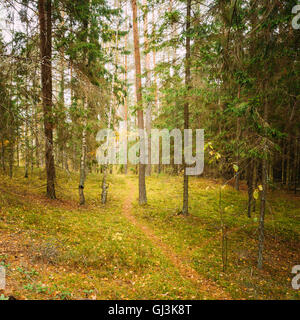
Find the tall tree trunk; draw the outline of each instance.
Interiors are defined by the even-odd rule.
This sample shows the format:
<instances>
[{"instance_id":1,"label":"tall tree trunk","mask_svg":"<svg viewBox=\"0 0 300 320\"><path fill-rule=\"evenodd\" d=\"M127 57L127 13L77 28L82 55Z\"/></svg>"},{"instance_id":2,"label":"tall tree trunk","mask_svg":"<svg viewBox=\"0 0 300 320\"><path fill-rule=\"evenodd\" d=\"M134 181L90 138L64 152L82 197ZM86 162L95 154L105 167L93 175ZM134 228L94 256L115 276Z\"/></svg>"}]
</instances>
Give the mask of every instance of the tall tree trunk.
<instances>
[{"instance_id":1,"label":"tall tree trunk","mask_svg":"<svg viewBox=\"0 0 300 320\"><path fill-rule=\"evenodd\" d=\"M76 172L77 172L78 168L77 167L77 144L76 140L72 142L72 170ZM75 99L74 94L73 88L71 84L70 92L71 104L72 106L73 104ZM73 68L71 64L70 66L70 75L71 83L73 80ZM72 121L75 121L73 118Z\"/></svg>"},{"instance_id":2,"label":"tall tree trunk","mask_svg":"<svg viewBox=\"0 0 300 320\"><path fill-rule=\"evenodd\" d=\"M36 104L35 108L34 123L35 145L36 150L35 148L36 165L38 169L40 166L40 157L39 152L40 147L39 138L39 133L38 116L38 107Z\"/></svg>"},{"instance_id":3,"label":"tall tree trunk","mask_svg":"<svg viewBox=\"0 0 300 320\"><path fill-rule=\"evenodd\" d=\"M156 50L154 47L153 52L153 61L154 83L155 97L154 95L155 103L155 108L158 113L159 108L159 104L158 89L158 82L157 73L155 69L156 69ZM153 7L152 18L153 28L152 32L154 38L155 35L155 10Z\"/></svg>"},{"instance_id":4,"label":"tall tree trunk","mask_svg":"<svg viewBox=\"0 0 300 320\"><path fill-rule=\"evenodd\" d=\"M153 54L153 70L154 80L153 78L154 84L153 82L154 88L154 110L155 108L157 115L159 112L159 104L158 85L158 79L156 69L156 48L154 48L152 52ZM156 31L155 11L155 7L153 7L152 16L152 23L153 25L152 36L154 39ZM157 173L160 174L161 170L161 152L160 150L159 163L157 167Z\"/></svg>"},{"instance_id":5,"label":"tall tree trunk","mask_svg":"<svg viewBox=\"0 0 300 320\"><path fill-rule=\"evenodd\" d=\"M107 184L108 169L109 163L103 166L103 174L102 185L101 202L102 204L106 204L108 195L108 182ZM112 97L112 101L110 103L108 118L108 124L107 122L108 128L109 129L111 129L112 118L112 114L113 106L115 103L114 91L115 81L114 82L115 77L113 76L112 86L111 93ZM107 141L107 149L108 151L110 141L109 143L110 136L108 134Z\"/></svg>"},{"instance_id":6,"label":"tall tree trunk","mask_svg":"<svg viewBox=\"0 0 300 320\"><path fill-rule=\"evenodd\" d=\"M237 165L239 168L240 156L240 139L241 133L240 118L237 118L237 133L236 137L237 141L237 157L236 159ZM235 184L235 188L238 192L240 188L240 169L238 169L237 173L236 171ZM238 101L240 98L240 85L238 88Z\"/></svg>"},{"instance_id":7,"label":"tall tree trunk","mask_svg":"<svg viewBox=\"0 0 300 320\"><path fill-rule=\"evenodd\" d=\"M58 87L59 93L58 105L59 109L59 115L57 127L58 145L59 156L62 169L64 169L65 165L66 142L66 119L65 96L65 68L66 70L65 61L65 55L64 48L62 47L59 52L60 56L60 72L59 70L60 75L59 88ZM64 25L64 13L62 10L61 14L62 18L61 26L63 29Z\"/></svg>"},{"instance_id":8,"label":"tall tree trunk","mask_svg":"<svg viewBox=\"0 0 300 320\"><path fill-rule=\"evenodd\" d=\"M16 135L17 133L16 140L16 150L17 164L18 169L20 166L20 148L19 133L20 129L19 128L19 124L17 124L17 131Z\"/></svg>"},{"instance_id":9,"label":"tall tree trunk","mask_svg":"<svg viewBox=\"0 0 300 320\"><path fill-rule=\"evenodd\" d=\"M265 136L263 139L263 148L262 171L262 189L261 194L260 211L259 228L258 233L259 231L259 238L258 259L258 269L262 269L263 265L263 261L264 241L265 237L264 232L265 213L266 209L267 184L267 169L268 165L267 160L267 141ZM265 101L264 112L264 122L266 123L268 120L268 103L269 102Z\"/></svg>"},{"instance_id":10,"label":"tall tree trunk","mask_svg":"<svg viewBox=\"0 0 300 320\"><path fill-rule=\"evenodd\" d=\"M140 130L144 130L144 122L142 106L142 85L141 74L142 76L141 69L140 49L139 38L138 22L137 11L137 4L136 0L131 0L133 15L133 23L134 45L135 60L136 78L136 98L138 106L138 127ZM139 165L139 200L140 206L147 203L146 191L145 174L145 165L140 162ZM142 144L144 139L140 139L141 144L141 148L143 148Z\"/></svg>"},{"instance_id":11,"label":"tall tree trunk","mask_svg":"<svg viewBox=\"0 0 300 320\"><path fill-rule=\"evenodd\" d=\"M8 127L9 133L9 175L11 179L13 176L14 157L15 139L16 141L15 130L16 123L14 120L14 116L11 103L9 103L9 129ZM11 87L9 99L12 99L13 97L13 71L11 74L11 82L10 80Z\"/></svg>"},{"instance_id":12,"label":"tall tree trunk","mask_svg":"<svg viewBox=\"0 0 300 320\"><path fill-rule=\"evenodd\" d=\"M186 90L189 91L191 84L191 40L190 36L191 28L191 0L187 0L187 4L186 27L186 51L185 74L185 80ZM184 172L183 195L183 208L182 212L184 216L189 214L188 203L189 205L189 177L187 174L187 165L184 160ZM189 129L189 101L187 100L184 106L184 129ZM186 97L188 99L188 93Z\"/></svg>"},{"instance_id":13,"label":"tall tree trunk","mask_svg":"<svg viewBox=\"0 0 300 320\"><path fill-rule=\"evenodd\" d=\"M124 77L126 88L126 95L124 103L124 114L125 128L124 128L127 135L128 127L128 89L127 85L128 77L128 56L126 53L125 58L125 70ZM126 34L125 37L125 50L129 49L128 48L128 34ZM128 165L126 160L126 163L124 167L125 173L126 176L128 172ZM125 5L125 15L127 18L127 2ZM128 25L127 26L128 28Z\"/></svg>"},{"instance_id":14,"label":"tall tree trunk","mask_svg":"<svg viewBox=\"0 0 300 320\"><path fill-rule=\"evenodd\" d=\"M284 185L285 181L285 153L286 147L283 141L281 160L281 180L282 186Z\"/></svg>"},{"instance_id":15,"label":"tall tree trunk","mask_svg":"<svg viewBox=\"0 0 300 320\"><path fill-rule=\"evenodd\" d=\"M88 110L88 101L87 92L84 93L83 102L83 124L81 140L81 150L80 167L79 190L79 201L80 205L84 205L85 203L85 199L84 192L86 176L86 168L87 146L87 128L88 114L87 116ZM88 30L87 32L86 41L90 40L89 39L88 33L89 33L89 24L88 17L84 22L84 26L85 30ZM86 49L85 48L84 57L84 62L87 67L89 62ZM90 0L88 0L87 3L87 9L89 12L90 4Z\"/></svg>"},{"instance_id":16,"label":"tall tree trunk","mask_svg":"<svg viewBox=\"0 0 300 320\"><path fill-rule=\"evenodd\" d=\"M109 185L108 187L107 178L108 174L109 164L105 164L103 167L102 189L101 198L101 202L102 204L106 204L107 203L108 191ZM108 129L112 128L111 127L112 117L112 103L110 103L110 107L108 119ZM108 134L107 141L107 148L108 150L110 136ZM112 94L114 94L113 92L114 82L113 80L112 87Z\"/></svg>"},{"instance_id":17,"label":"tall tree trunk","mask_svg":"<svg viewBox=\"0 0 300 320\"><path fill-rule=\"evenodd\" d=\"M253 185L253 189L254 191L257 187L257 163L255 159L253 159L253 182L252 180ZM253 205L252 212L256 212L256 199L253 198Z\"/></svg>"},{"instance_id":18,"label":"tall tree trunk","mask_svg":"<svg viewBox=\"0 0 300 320\"><path fill-rule=\"evenodd\" d=\"M117 51L114 53L115 59L114 63L116 67L115 68L115 74L113 74L112 84L111 89L111 97L112 97L109 108L108 123L107 122L108 129L111 129L113 121L113 110L114 106L117 110L117 99L116 99L114 91L115 87L115 79L117 79L118 75L118 66L119 60L118 62L119 57L118 53L119 41L119 30L117 30L117 33L115 45ZM101 200L102 204L106 204L107 200L108 192L108 186L107 182L108 170L109 169L110 169L110 174L112 174L112 166L109 168L109 164L110 163L103 165L102 193L101 196ZM110 137L108 134L107 141L107 149L108 151L110 141ZM116 0L114 4L115 6L119 8L120 4L117 0Z\"/></svg>"},{"instance_id":19,"label":"tall tree trunk","mask_svg":"<svg viewBox=\"0 0 300 320\"><path fill-rule=\"evenodd\" d=\"M237 153L236 162L238 167L238 171L236 172L235 181L235 190L239 191L240 187L240 170L239 166L240 162L240 149L239 145L240 137L240 120L238 117L237 122Z\"/></svg>"},{"instance_id":20,"label":"tall tree trunk","mask_svg":"<svg viewBox=\"0 0 300 320\"><path fill-rule=\"evenodd\" d=\"M33 136L35 141L35 159L36 167L39 168L40 166L40 148L39 129L39 107L38 103L36 99L33 99L33 112L32 110L33 124L32 128L33 132ZM38 87L37 72L37 66L35 69L35 74L33 80L33 89L35 94L37 94Z\"/></svg>"},{"instance_id":21,"label":"tall tree trunk","mask_svg":"<svg viewBox=\"0 0 300 320\"><path fill-rule=\"evenodd\" d=\"M28 126L29 118L28 109L29 107L27 103L29 102L26 102L25 117L25 133L24 131L25 139L25 168L24 177L27 178L28 178L29 158L29 136L28 138L29 124Z\"/></svg>"},{"instance_id":22,"label":"tall tree trunk","mask_svg":"<svg viewBox=\"0 0 300 320\"><path fill-rule=\"evenodd\" d=\"M45 144L45 157L47 177L47 196L52 199L56 199L55 188L55 169L53 151L53 125L52 102L52 60L51 62L52 54L52 7L51 0L39 0L38 3L39 18L40 32L40 42L41 64L42 92L44 120Z\"/></svg>"},{"instance_id":23,"label":"tall tree trunk","mask_svg":"<svg viewBox=\"0 0 300 320\"><path fill-rule=\"evenodd\" d=\"M31 171L31 175L33 175L34 165L34 127L35 126L31 125L30 130L30 142L31 140L30 149L30 159ZM34 115L33 104L30 109L31 109L31 113L32 121L33 123L33 113Z\"/></svg>"},{"instance_id":24,"label":"tall tree trunk","mask_svg":"<svg viewBox=\"0 0 300 320\"><path fill-rule=\"evenodd\" d=\"M11 126L9 130L10 134L9 147L9 177L12 178L13 176L14 157L14 150L15 140L14 131L13 122L13 118L10 114L11 122Z\"/></svg>"},{"instance_id":25,"label":"tall tree trunk","mask_svg":"<svg viewBox=\"0 0 300 320\"><path fill-rule=\"evenodd\" d=\"M254 167L253 162L251 159L247 169L247 176L248 194L248 217L251 218L252 206L253 200L253 191L254 193L253 184L253 169Z\"/></svg>"},{"instance_id":26,"label":"tall tree trunk","mask_svg":"<svg viewBox=\"0 0 300 320\"><path fill-rule=\"evenodd\" d=\"M144 49L146 53L145 54L145 62L146 84L146 89L149 89L151 84L150 73L150 53L148 52L149 48L148 31L148 17L147 0L144 0L143 3L146 12L144 12ZM147 101L146 110L146 130L148 138L148 163L146 166L146 174L147 176L151 176L152 167L151 164L151 125L152 119L152 103L149 101Z\"/></svg>"},{"instance_id":27,"label":"tall tree trunk","mask_svg":"<svg viewBox=\"0 0 300 320\"><path fill-rule=\"evenodd\" d=\"M87 110L87 99L88 98L84 97L83 106L84 117L82 133L81 142L81 150L80 167L79 196L79 201L80 205L84 205L85 203L84 189L85 185L86 171L86 160L87 142L86 137L87 133L86 129L87 125L87 118L86 114Z\"/></svg>"},{"instance_id":28,"label":"tall tree trunk","mask_svg":"<svg viewBox=\"0 0 300 320\"><path fill-rule=\"evenodd\" d=\"M6 172L5 159L5 146L3 137L2 136L1 143L1 158L2 170L4 174Z\"/></svg>"},{"instance_id":29,"label":"tall tree trunk","mask_svg":"<svg viewBox=\"0 0 300 320\"><path fill-rule=\"evenodd\" d=\"M296 132L296 136L294 140L294 155L293 172L293 176L294 192L296 195L297 191L297 186L298 166L298 129Z\"/></svg>"},{"instance_id":30,"label":"tall tree trunk","mask_svg":"<svg viewBox=\"0 0 300 320\"><path fill-rule=\"evenodd\" d=\"M286 158L287 163L286 168L286 185L289 191L290 187L290 165L291 149L291 140L290 133L288 139L288 140L286 148L287 148Z\"/></svg>"}]
</instances>

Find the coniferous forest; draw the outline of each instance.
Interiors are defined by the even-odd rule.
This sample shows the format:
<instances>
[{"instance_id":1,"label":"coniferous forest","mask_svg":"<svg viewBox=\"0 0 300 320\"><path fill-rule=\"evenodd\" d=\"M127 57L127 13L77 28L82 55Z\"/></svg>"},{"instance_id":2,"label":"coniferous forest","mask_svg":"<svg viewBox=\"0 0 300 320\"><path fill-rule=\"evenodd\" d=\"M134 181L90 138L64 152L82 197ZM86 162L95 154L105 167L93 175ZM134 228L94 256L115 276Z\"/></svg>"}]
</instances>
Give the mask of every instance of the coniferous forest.
<instances>
[{"instance_id":1,"label":"coniferous forest","mask_svg":"<svg viewBox=\"0 0 300 320\"><path fill-rule=\"evenodd\" d=\"M300 61L300 3L296 0L60 0L1 0L0 8L0 300L300 300Z\"/></svg>"}]
</instances>

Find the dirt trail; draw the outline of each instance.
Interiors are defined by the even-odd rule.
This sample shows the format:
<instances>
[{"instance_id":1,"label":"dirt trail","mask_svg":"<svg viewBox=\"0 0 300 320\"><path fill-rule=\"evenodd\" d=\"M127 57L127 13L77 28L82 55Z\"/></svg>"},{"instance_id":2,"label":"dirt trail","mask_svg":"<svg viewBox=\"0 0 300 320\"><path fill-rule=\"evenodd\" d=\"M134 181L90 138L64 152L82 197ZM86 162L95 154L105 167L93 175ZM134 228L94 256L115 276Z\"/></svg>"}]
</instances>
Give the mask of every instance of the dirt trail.
<instances>
[{"instance_id":1,"label":"dirt trail","mask_svg":"<svg viewBox=\"0 0 300 320\"><path fill-rule=\"evenodd\" d=\"M200 276L198 272L191 267L188 262L188 258L181 254L180 255L174 252L172 248L165 243L147 226L138 221L132 213L132 204L134 200L134 192L135 188L132 182L128 180L128 195L123 205L123 213L126 218L134 225L141 230L154 245L159 248L162 252L167 258L179 271L182 277L191 281L197 285L200 291L204 293L209 293L209 296L219 300L227 300L232 299L228 293L224 292L224 290L212 281L204 278Z\"/></svg>"}]
</instances>

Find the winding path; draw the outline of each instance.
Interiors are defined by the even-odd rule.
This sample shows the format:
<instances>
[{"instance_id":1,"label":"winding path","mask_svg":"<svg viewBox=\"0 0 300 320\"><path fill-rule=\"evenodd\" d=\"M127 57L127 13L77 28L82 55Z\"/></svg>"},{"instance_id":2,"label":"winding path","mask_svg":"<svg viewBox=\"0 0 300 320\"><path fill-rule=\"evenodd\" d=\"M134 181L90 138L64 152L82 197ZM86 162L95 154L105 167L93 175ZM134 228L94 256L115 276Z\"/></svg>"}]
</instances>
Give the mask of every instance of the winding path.
<instances>
[{"instance_id":1,"label":"winding path","mask_svg":"<svg viewBox=\"0 0 300 320\"><path fill-rule=\"evenodd\" d=\"M206 295L212 298L220 300L228 300L232 299L228 293L227 293L219 286L214 282L200 276L199 273L190 266L188 261L188 257L184 256L185 255L175 253L173 249L169 246L160 238L146 225L136 219L132 212L132 204L134 200L134 196L135 186L132 181L127 180L128 191L128 195L124 201L122 213L134 226L141 230L146 237L152 242L155 247L159 248L164 255L179 271L182 278L187 279L195 284L199 287L199 291L203 292L205 297L205 293L210 293Z\"/></svg>"}]
</instances>

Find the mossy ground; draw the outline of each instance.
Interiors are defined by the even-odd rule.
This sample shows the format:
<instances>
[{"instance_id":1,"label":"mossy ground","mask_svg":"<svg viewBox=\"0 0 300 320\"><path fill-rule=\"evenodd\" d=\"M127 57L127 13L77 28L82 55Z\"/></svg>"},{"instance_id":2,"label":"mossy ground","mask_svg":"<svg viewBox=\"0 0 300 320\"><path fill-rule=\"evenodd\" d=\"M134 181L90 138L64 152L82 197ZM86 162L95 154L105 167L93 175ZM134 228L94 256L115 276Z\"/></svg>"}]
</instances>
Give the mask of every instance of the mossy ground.
<instances>
[{"instance_id":1,"label":"mossy ground","mask_svg":"<svg viewBox=\"0 0 300 320\"><path fill-rule=\"evenodd\" d=\"M7 286L4 296L12 295L20 299L214 299L214 293L210 287L204 289L183 275L165 252L136 225L132 224L124 214L124 205L129 193L133 192L131 213L140 224L146 226L167 246L168 250L183 258L198 274L219 286L231 299L300 299L299 291L293 290L291 285L292 267L300 263L300 199L277 191L269 194L268 211L266 218L266 242L264 268L261 272L256 269L258 209L250 220L246 215L247 195L245 191L237 192L229 186L222 190L220 182L194 177L190 182L190 217L179 216L182 200L182 178L162 175L147 178L148 205L140 207L137 201L137 176L131 175L127 176L117 175L110 176L109 201L104 207L100 202L101 176L94 174L88 176L85 191L87 203L83 208L78 205L77 174L68 175L58 172L57 181L57 195L59 200L51 201L44 197L44 173L38 170L28 179L23 178L20 169L12 180L3 175L0 190L0 264L7 267ZM224 213L224 222L227 227L227 238L228 258L226 272L223 272L221 245L220 190L222 191L222 209Z\"/></svg>"}]
</instances>

